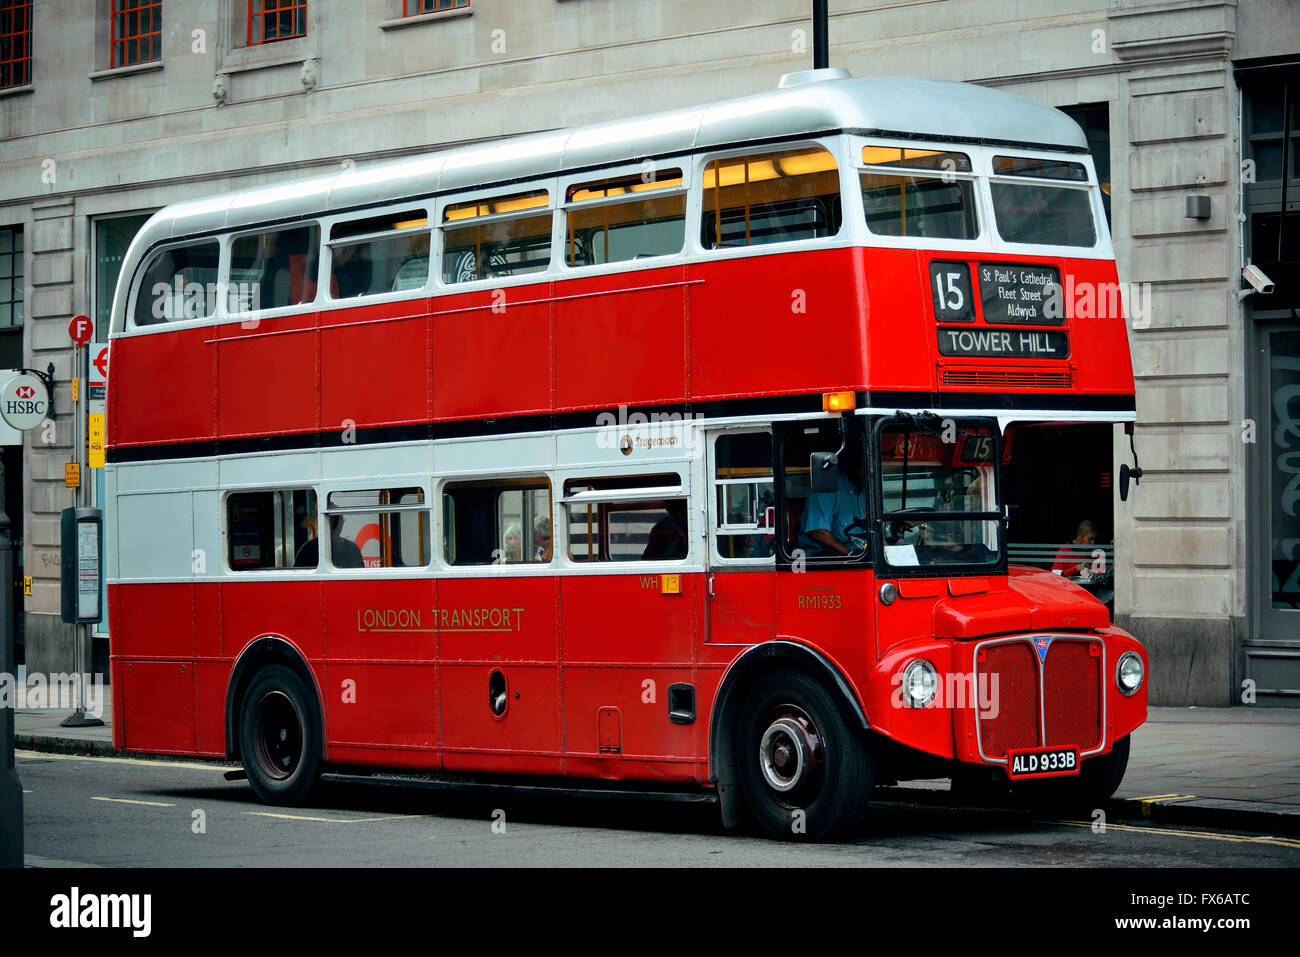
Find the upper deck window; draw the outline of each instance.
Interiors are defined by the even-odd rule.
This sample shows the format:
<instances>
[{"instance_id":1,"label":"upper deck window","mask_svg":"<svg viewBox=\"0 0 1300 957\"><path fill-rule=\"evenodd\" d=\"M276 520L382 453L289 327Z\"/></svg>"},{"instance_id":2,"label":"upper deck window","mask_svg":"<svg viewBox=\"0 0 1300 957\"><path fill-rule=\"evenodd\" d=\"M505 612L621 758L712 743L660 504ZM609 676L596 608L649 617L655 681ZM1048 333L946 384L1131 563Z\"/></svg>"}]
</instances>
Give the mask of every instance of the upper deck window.
<instances>
[{"instance_id":1,"label":"upper deck window","mask_svg":"<svg viewBox=\"0 0 1300 957\"><path fill-rule=\"evenodd\" d=\"M242 312L276 308L310 302L315 298L317 253L319 245L319 226L311 225L241 236L233 240L231 249L229 300L231 312Z\"/></svg>"},{"instance_id":2,"label":"upper deck window","mask_svg":"<svg viewBox=\"0 0 1300 957\"><path fill-rule=\"evenodd\" d=\"M701 242L706 249L744 246L830 237L839 233L842 214L837 168L834 158L827 150L817 147L714 160L707 165L703 179L703 208Z\"/></svg>"},{"instance_id":3,"label":"upper deck window","mask_svg":"<svg viewBox=\"0 0 1300 957\"><path fill-rule=\"evenodd\" d=\"M137 327L163 322L211 317L215 313L220 244L214 239L166 248L155 253L144 271L142 281L137 291L134 312L134 322Z\"/></svg>"},{"instance_id":4,"label":"upper deck window","mask_svg":"<svg viewBox=\"0 0 1300 957\"><path fill-rule=\"evenodd\" d=\"M332 298L347 298L422 288L428 278L430 237L427 215L425 209L413 209L334 224L330 231L331 261L330 293Z\"/></svg>"},{"instance_id":5,"label":"upper deck window","mask_svg":"<svg viewBox=\"0 0 1300 957\"><path fill-rule=\"evenodd\" d=\"M565 192L568 206L565 260L568 266L585 266L675 254L682 250L685 239L685 213L686 199L681 168L661 171L652 179L638 174L573 185Z\"/></svg>"},{"instance_id":6,"label":"upper deck window","mask_svg":"<svg viewBox=\"0 0 1300 957\"><path fill-rule=\"evenodd\" d=\"M994 178L990 183L998 232L1007 242L1023 244L1091 247L1096 245L1097 237L1089 189L1064 183L1087 184L1087 169L1081 164L1066 161L995 155L993 162Z\"/></svg>"},{"instance_id":7,"label":"upper deck window","mask_svg":"<svg viewBox=\"0 0 1300 957\"><path fill-rule=\"evenodd\" d=\"M552 214L549 190L528 192L448 205L444 211L443 220L444 237L443 278L447 284L546 271L550 260Z\"/></svg>"},{"instance_id":8,"label":"upper deck window","mask_svg":"<svg viewBox=\"0 0 1300 957\"><path fill-rule=\"evenodd\" d=\"M860 175L867 225L871 232L878 235L951 239L974 239L979 233L973 182L970 178L971 164L968 156L959 152L868 146L863 149L863 163L875 168Z\"/></svg>"}]
</instances>

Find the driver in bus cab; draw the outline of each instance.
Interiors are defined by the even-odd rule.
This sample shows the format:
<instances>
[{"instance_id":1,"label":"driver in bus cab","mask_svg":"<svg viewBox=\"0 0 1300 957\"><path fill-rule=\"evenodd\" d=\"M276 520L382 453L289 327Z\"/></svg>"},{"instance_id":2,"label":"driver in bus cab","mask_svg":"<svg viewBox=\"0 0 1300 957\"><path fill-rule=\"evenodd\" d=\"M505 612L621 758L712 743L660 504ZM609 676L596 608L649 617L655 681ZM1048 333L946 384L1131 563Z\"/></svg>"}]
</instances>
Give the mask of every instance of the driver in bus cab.
<instances>
[{"instance_id":1,"label":"driver in bus cab","mask_svg":"<svg viewBox=\"0 0 1300 957\"><path fill-rule=\"evenodd\" d=\"M839 456L838 487L835 492L810 492L805 504L801 524L806 545L814 555L834 554L847 556L855 546L846 528L867 515L865 483L865 461L853 442L849 442Z\"/></svg>"}]
</instances>

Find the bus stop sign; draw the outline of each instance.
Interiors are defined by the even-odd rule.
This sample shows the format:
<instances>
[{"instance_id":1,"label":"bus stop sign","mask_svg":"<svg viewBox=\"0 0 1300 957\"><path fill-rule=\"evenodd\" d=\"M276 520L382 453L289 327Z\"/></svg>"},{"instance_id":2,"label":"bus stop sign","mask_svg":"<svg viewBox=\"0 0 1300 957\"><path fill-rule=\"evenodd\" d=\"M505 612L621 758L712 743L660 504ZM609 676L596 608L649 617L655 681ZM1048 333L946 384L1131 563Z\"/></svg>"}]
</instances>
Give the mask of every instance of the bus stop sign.
<instances>
[{"instance_id":1,"label":"bus stop sign","mask_svg":"<svg viewBox=\"0 0 1300 957\"><path fill-rule=\"evenodd\" d=\"M9 380L0 392L0 416L12 427L20 431L26 431L35 427L47 417L49 408L49 396L45 382L38 376L28 373L20 373Z\"/></svg>"}]
</instances>

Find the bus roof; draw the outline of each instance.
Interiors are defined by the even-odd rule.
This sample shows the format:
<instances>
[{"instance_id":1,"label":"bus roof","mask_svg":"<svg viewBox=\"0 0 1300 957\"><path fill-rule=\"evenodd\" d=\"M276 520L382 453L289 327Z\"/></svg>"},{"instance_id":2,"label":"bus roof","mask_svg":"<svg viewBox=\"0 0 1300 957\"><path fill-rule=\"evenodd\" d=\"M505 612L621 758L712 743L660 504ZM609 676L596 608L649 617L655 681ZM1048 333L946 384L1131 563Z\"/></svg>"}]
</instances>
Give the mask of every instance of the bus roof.
<instances>
[{"instance_id":1,"label":"bus roof","mask_svg":"<svg viewBox=\"0 0 1300 957\"><path fill-rule=\"evenodd\" d=\"M1086 153L1087 143L1081 128L1062 111L1009 94L971 84L906 77L851 78L841 69L788 75L777 90L708 104L579 127L489 141L398 160L365 165L325 175L177 203L160 211L143 227L127 257L128 263L152 246L173 237L222 230L456 190L548 176L572 170L641 162L645 159L843 130L879 136L1031 147Z\"/></svg>"}]
</instances>

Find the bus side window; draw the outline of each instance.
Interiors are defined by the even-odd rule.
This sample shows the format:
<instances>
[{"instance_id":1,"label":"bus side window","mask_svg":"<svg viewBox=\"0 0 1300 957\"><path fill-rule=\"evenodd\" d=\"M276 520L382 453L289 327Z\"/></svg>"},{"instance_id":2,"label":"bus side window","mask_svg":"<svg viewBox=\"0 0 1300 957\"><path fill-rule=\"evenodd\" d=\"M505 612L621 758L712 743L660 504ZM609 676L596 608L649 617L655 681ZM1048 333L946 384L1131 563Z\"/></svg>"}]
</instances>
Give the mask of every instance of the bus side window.
<instances>
[{"instance_id":1,"label":"bus side window","mask_svg":"<svg viewBox=\"0 0 1300 957\"><path fill-rule=\"evenodd\" d=\"M236 572L288 568L317 568L318 562L309 552L317 534L317 494L311 489L232 493L227 500L227 522L228 562L231 569Z\"/></svg>"},{"instance_id":2,"label":"bus side window","mask_svg":"<svg viewBox=\"0 0 1300 957\"><path fill-rule=\"evenodd\" d=\"M316 293L316 266L319 247L319 226L313 224L294 228L241 236L232 240L230 269L229 310L237 313L279 308L313 301Z\"/></svg>"},{"instance_id":3,"label":"bus side window","mask_svg":"<svg viewBox=\"0 0 1300 957\"><path fill-rule=\"evenodd\" d=\"M429 516L425 507L423 490L417 487L332 492L328 499L329 520L333 530L331 564L335 568L364 567L370 568L425 567L430 559Z\"/></svg>"},{"instance_id":4,"label":"bus side window","mask_svg":"<svg viewBox=\"0 0 1300 957\"><path fill-rule=\"evenodd\" d=\"M653 179L647 180L641 173L572 185L566 190L567 228L565 244L565 263L571 267L594 265L676 254L682 250L685 239L685 215L686 199L681 168L659 170Z\"/></svg>"},{"instance_id":5,"label":"bus side window","mask_svg":"<svg viewBox=\"0 0 1300 957\"><path fill-rule=\"evenodd\" d=\"M448 205L443 212L443 282L450 284L545 271L550 264L552 211L549 190L539 190L530 192Z\"/></svg>"},{"instance_id":6,"label":"bus side window","mask_svg":"<svg viewBox=\"0 0 1300 957\"><path fill-rule=\"evenodd\" d=\"M715 531L717 553L724 559L772 558L775 549L773 464L771 435L765 432L718 435L714 449L715 467L716 520Z\"/></svg>"},{"instance_id":7,"label":"bus side window","mask_svg":"<svg viewBox=\"0 0 1300 957\"><path fill-rule=\"evenodd\" d=\"M689 558L690 542L687 502L679 475L674 473L569 480L564 487L568 557L575 562L673 561Z\"/></svg>"},{"instance_id":8,"label":"bus side window","mask_svg":"<svg viewBox=\"0 0 1300 957\"><path fill-rule=\"evenodd\" d=\"M134 323L136 327L166 322L210 317L215 314L219 256L219 244L214 239L165 249L154 254L143 274L142 282L136 292Z\"/></svg>"},{"instance_id":9,"label":"bus side window","mask_svg":"<svg viewBox=\"0 0 1300 957\"><path fill-rule=\"evenodd\" d=\"M330 230L330 298L343 299L423 288L427 281L429 270L430 233L427 212L422 207L333 224Z\"/></svg>"},{"instance_id":10,"label":"bus side window","mask_svg":"<svg viewBox=\"0 0 1300 957\"><path fill-rule=\"evenodd\" d=\"M715 160L707 165L703 179L703 206L701 242L705 249L754 245L830 237L839 234L842 216L837 168L833 155L821 147Z\"/></svg>"},{"instance_id":11,"label":"bus side window","mask_svg":"<svg viewBox=\"0 0 1300 957\"><path fill-rule=\"evenodd\" d=\"M551 560L551 502L549 481L543 479L531 478L515 480L495 480L448 483L443 492L443 558L450 565L544 564Z\"/></svg>"}]
</instances>

